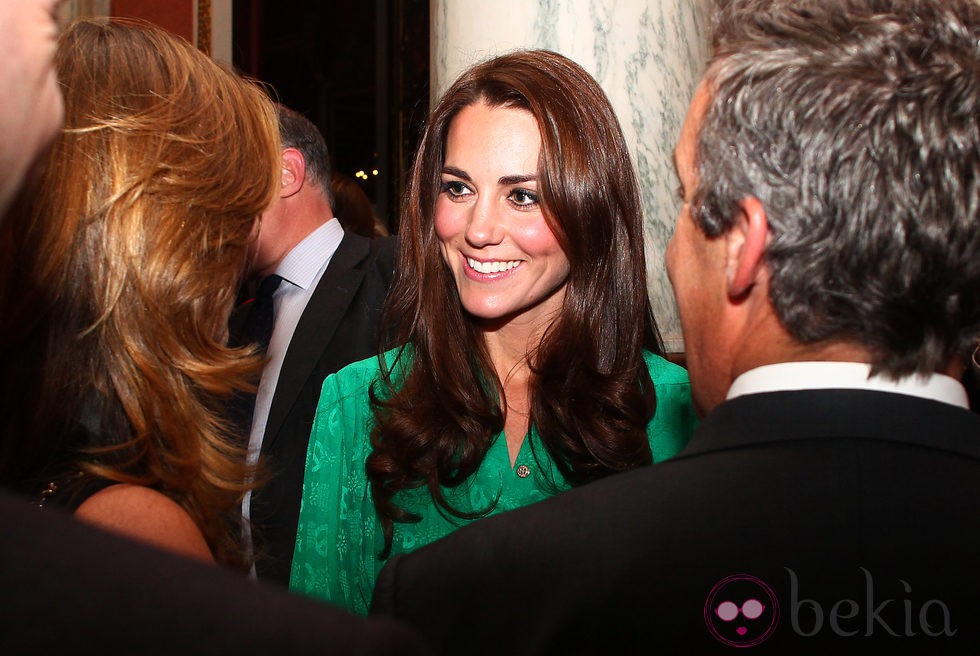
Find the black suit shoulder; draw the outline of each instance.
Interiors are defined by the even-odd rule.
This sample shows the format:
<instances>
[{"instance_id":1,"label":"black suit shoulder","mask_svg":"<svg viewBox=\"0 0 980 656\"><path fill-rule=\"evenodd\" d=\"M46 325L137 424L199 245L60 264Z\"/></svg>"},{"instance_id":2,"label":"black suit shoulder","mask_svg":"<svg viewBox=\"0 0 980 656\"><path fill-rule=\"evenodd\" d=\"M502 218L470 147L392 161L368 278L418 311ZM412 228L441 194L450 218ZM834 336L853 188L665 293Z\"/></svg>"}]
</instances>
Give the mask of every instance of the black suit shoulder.
<instances>
[{"instance_id":1,"label":"black suit shoulder","mask_svg":"<svg viewBox=\"0 0 980 656\"><path fill-rule=\"evenodd\" d=\"M390 282L394 274L395 266L395 258L397 253L399 242L399 238L395 235L390 236L368 239L371 255L370 260L386 278L386 280Z\"/></svg>"},{"instance_id":2,"label":"black suit shoulder","mask_svg":"<svg viewBox=\"0 0 980 656\"><path fill-rule=\"evenodd\" d=\"M0 491L0 521L5 527L0 546L0 590L6 599L0 619L0 654L54 654L83 647L83 651L106 654L369 654L427 653L414 633L397 623L368 621L266 584L257 584L236 573L166 553L96 529L52 509L41 510L22 499Z\"/></svg>"},{"instance_id":3,"label":"black suit shoulder","mask_svg":"<svg viewBox=\"0 0 980 656\"><path fill-rule=\"evenodd\" d=\"M478 521L412 554L391 558L378 577L371 613L394 615L414 625L440 653L648 653L652 651L729 654L736 642L764 636L752 622L716 622L711 600L739 602L756 597L778 613L773 632L752 649L770 653L867 653L870 644L885 646L888 653L972 653L980 637L975 618L980 611L980 571L975 567L976 521L980 506L980 416L946 404L895 394L835 391L751 395L722 405L702 422L687 448L676 458L590 484L536 504ZM762 581L751 590L727 588L731 581ZM711 596L721 589L732 597ZM728 644L711 632L721 631Z\"/></svg>"},{"instance_id":4,"label":"black suit shoulder","mask_svg":"<svg viewBox=\"0 0 980 656\"><path fill-rule=\"evenodd\" d=\"M383 281L390 283L394 275L395 257L398 247L399 239L396 235L376 238L369 238L352 233L345 233L344 237L332 259L331 264L323 276L326 277L331 268L351 268L375 271Z\"/></svg>"}]
</instances>

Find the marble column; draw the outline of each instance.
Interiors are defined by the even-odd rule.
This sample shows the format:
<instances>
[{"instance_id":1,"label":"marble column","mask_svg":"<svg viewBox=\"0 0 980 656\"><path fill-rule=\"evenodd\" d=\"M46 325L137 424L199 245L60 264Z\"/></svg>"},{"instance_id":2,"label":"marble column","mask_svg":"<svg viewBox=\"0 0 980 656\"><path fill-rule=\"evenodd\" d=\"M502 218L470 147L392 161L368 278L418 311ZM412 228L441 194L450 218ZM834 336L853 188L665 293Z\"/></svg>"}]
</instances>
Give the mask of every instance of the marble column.
<instances>
[{"instance_id":1,"label":"marble column","mask_svg":"<svg viewBox=\"0 0 980 656\"><path fill-rule=\"evenodd\" d=\"M591 73L605 90L619 118L636 165L644 207L649 293L669 353L684 350L676 310L664 265L664 253L678 209L672 151L689 102L707 56L707 1L701 0L447 0L431 0L430 90L436 99L463 70L479 60L518 48L548 48L570 57Z\"/></svg>"}]
</instances>

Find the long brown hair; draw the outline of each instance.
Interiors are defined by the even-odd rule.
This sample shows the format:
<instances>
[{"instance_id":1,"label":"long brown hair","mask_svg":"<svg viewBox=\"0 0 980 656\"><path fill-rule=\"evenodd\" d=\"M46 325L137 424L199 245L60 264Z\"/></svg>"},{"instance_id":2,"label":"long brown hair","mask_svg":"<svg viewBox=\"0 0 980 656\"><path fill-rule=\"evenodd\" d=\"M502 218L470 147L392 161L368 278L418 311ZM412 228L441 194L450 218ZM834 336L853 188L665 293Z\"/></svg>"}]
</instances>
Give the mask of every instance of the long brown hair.
<instances>
[{"instance_id":1,"label":"long brown hair","mask_svg":"<svg viewBox=\"0 0 980 656\"><path fill-rule=\"evenodd\" d=\"M401 489L426 486L438 504L458 517L477 516L482 511L450 508L439 487L458 485L476 471L503 424L502 391L478 325L463 311L452 276L441 255L433 223L449 125L461 109L477 102L524 109L535 117L541 136L538 177L544 215L571 263L563 308L531 357L530 420L567 482L575 485L652 462L645 427L655 412L655 392L642 357L643 347L663 353L647 295L641 209L637 183L626 144L611 104L594 79L576 63L551 51L519 51L492 59L469 69L450 87L432 112L412 168L400 230L400 264L385 310L385 322L398 326L392 344L406 345L411 365L405 376L397 376L382 363L383 378L371 391L376 421L366 470L389 550L394 521L412 521L416 517L397 506L393 496Z\"/></svg>"},{"instance_id":2,"label":"long brown hair","mask_svg":"<svg viewBox=\"0 0 980 656\"><path fill-rule=\"evenodd\" d=\"M195 520L218 561L241 566L239 504L248 474L242 453L222 416L227 398L236 390L250 390L261 364L255 355L226 347L227 319L246 264L256 220L277 192L280 151L275 107L261 88L224 69L184 41L157 28L139 23L78 21L61 34L55 62L67 105L65 126L45 162L37 187L23 198L3 229L17 245L7 282L18 281L9 289L2 388L5 425L0 460L0 483L30 493L51 479L79 472L108 480L152 487L177 500Z\"/></svg>"}]
</instances>

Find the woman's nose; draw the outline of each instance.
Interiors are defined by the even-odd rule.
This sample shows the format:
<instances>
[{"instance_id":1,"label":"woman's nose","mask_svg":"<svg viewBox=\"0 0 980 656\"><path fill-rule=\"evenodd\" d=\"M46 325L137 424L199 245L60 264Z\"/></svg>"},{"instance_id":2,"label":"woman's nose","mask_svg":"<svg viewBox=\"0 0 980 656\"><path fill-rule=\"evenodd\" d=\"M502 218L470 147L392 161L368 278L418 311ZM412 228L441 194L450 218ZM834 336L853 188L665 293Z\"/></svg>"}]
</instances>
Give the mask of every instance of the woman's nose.
<instances>
[{"instance_id":1,"label":"woman's nose","mask_svg":"<svg viewBox=\"0 0 980 656\"><path fill-rule=\"evenodd\" d=\"M476 248L499 243L502 237L502 226L499 212L492 200L482 198L473 205L466 229L465 237L468 243Z\"/></svg>"}]
</instances>

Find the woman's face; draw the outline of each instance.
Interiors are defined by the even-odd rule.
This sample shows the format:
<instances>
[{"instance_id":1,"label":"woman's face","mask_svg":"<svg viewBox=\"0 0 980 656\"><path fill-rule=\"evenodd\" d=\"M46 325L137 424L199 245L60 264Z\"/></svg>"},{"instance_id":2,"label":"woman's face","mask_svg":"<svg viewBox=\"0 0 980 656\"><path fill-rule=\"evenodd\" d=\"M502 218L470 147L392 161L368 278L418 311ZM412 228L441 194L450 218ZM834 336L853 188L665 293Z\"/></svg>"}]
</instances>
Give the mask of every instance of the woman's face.
<instances>
[{"instance_id":1,"label":"woman's face","mask_svg":"<svg viewBox=\"0 0 980 656\"><path fill-rule=\"evenodd\" d=\"M435 210L435 231L440 241L444 258L453 274L463 307L475 317L493 322L526 322L532 325L544 325L552 320L561 307L569 271L568 259L544 218L538 194L538 167L540 136L534 116L522 109L489 106L481 102L462 108L451 122L447 136L446 153Z\"/></svg>"}]
</instances>

